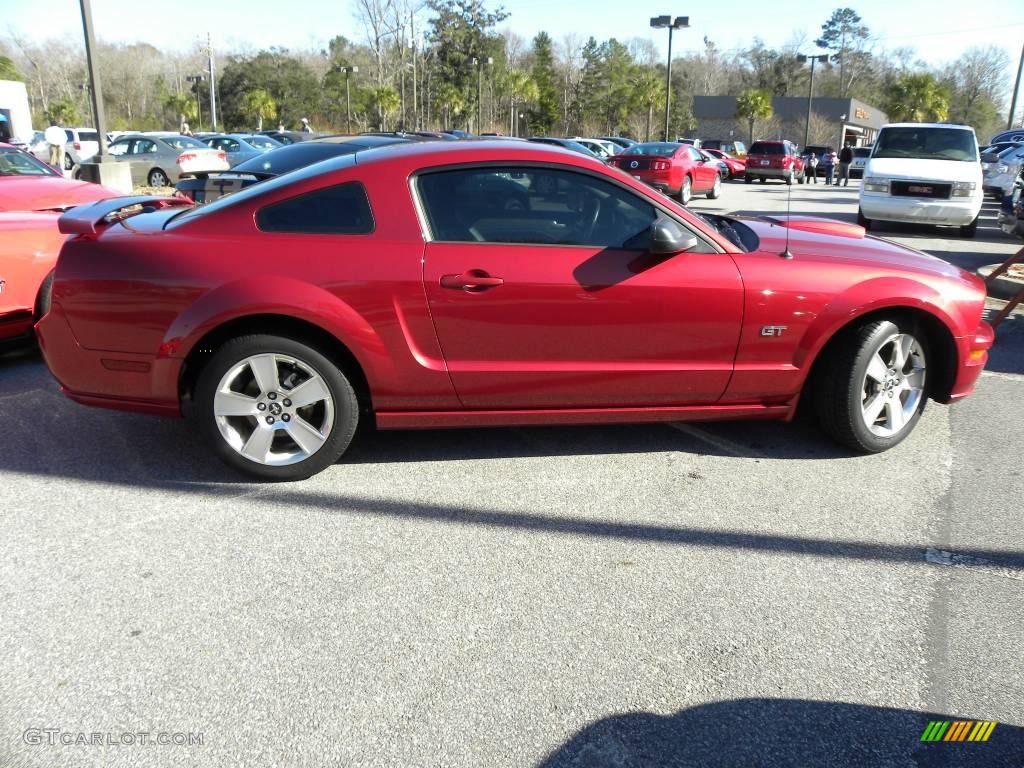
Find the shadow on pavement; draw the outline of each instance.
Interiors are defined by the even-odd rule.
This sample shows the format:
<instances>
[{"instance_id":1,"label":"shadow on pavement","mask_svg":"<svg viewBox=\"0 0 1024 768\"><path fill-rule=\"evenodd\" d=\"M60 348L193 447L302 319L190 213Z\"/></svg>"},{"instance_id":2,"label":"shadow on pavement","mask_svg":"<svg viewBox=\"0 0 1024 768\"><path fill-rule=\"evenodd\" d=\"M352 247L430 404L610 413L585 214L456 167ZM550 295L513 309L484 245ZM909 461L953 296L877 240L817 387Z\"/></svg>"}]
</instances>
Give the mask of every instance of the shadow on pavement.
<instances>
[{"instance_id":1,"label":"shadow on pavement","mask_svg":"<svg viewBox=\"0 0 1024 768\"><path fill-rule=\"evenodd\" d=\"M853 704L797 699L740 699L697 706L668 716L640 712L612 716L591 724L540 763L540 768L794 768L915 766L919 768L1004 768L1024 766L1024 728L997 723L986 742L920 742L921 737L930 721L985 720L984 712L961 716Z\"/></svg>"}]
</instances>

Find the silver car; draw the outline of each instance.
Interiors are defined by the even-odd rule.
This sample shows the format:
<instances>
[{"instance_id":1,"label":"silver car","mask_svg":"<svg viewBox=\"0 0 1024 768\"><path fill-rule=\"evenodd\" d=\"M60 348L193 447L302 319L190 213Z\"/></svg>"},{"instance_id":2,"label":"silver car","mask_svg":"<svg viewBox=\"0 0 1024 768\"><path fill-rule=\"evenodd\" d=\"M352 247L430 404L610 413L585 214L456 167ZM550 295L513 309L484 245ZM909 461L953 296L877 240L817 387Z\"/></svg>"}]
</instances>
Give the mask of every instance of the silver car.
<instances>
[{"instance_id":1,"label":"silver car","mask_svg":"<svg viewBox=\"0 0 1024 768\"><path fill-rule=\"evenodd\" d=\"M986 194L990 194L1000 200L1012 194L1014 190L1014 186L1024 166L1024 146L1016 146L1003 150L992 160L983 164L983 189Z\"/></svg>"},{"instance_id":2,"label":"silver car","mask_svg":"<svg viewBox=\"0 0 1024 768\"><path fill-rule=\"evenodd\" d=\"M229 163L232 168L238 164L259 156L268 151L284 145L269 137L260 135L240 134L220 134L203 136L199 139L209 147L225 152Z\"/></svg>"},{"instance_id":3,"label":"silver car","mask_svg":"<svg viewBox=\"0 0 1024 768\"><path fill-rule=\"evenodd\" d=\"M133 183L137 186L146 185L156 187L172 186L177 183L183 173L178 161L180 155L187 150L191 150L193 154L204 153L219 154L195 138L174 134L129 134L120 137L109 145L109 153L115 160L131 162L131 172Z\"/></svg>"}]
</instances>

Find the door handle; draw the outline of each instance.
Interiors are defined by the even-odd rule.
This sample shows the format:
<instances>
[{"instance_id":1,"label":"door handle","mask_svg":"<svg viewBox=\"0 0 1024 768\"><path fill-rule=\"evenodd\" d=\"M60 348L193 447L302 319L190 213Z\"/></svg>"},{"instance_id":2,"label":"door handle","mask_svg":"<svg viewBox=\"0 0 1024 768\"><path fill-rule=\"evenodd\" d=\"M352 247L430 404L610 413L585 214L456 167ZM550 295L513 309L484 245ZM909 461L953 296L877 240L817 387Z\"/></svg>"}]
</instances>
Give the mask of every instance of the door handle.
<instances>
[{"instance_id":1,"label":"door handle","mask_svg":"<svg viewBox=\"0 0 1024 768\"><path fill-rule=\"evenodd\" d=\"M483 270L476 269L467 271L462 274L451 274L440 276L440 286L444 288L463 290L469 292L478 292L504 284L503 278L490 276Z\"/></svg>"}]
</instances>

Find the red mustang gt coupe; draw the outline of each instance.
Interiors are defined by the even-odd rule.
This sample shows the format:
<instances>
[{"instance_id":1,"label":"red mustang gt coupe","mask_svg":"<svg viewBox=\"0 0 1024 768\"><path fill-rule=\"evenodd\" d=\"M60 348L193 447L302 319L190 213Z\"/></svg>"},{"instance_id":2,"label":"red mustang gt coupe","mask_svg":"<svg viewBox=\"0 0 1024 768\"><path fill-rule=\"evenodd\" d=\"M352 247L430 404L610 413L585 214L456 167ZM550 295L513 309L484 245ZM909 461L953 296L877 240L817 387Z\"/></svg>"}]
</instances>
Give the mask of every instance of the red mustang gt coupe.
<instances>
[{"instance_id":1,"label":"red mustang gt coupe","mask_svg":"<svg viewBox=\"0 0 1024 768\"><path fill-rule=\"evenodd\" d=\"M61 216L61 230L70 234L58 262L51 309L36 326L46 362L69 396L85 404L189 417L209 445L230 464L262 479L298 479L320 471L343 455L361 419L383 429L735 419L789 419L806 393L828 433L858 451L883 451L908 436L929 397L947 403L971 392L994 336L981 318L985 291L979 279L931 256L867 235L858 225L807 217L773 218L699 217L632 177L594 159L548 146L495 140L396 145L332 159L251 187L201 208L175 198L131 198L83 206Z\"/></svg>"},{"instance_id":2,"label":"red mustang gt coupe","mask_svg":"<svg viewBox=\"0 0 1024 768\"><path fill-rule=\"evenodd\" d=\"M716 163L706 161L698 150L691 145L672 142L648 142L633 145L609 159L609 163L638 179L669 195L677 197L683 205L687 205L694 194L706 194L709 199L717 198L721 191L721 177Z\"/></svg>"}]
</instances>

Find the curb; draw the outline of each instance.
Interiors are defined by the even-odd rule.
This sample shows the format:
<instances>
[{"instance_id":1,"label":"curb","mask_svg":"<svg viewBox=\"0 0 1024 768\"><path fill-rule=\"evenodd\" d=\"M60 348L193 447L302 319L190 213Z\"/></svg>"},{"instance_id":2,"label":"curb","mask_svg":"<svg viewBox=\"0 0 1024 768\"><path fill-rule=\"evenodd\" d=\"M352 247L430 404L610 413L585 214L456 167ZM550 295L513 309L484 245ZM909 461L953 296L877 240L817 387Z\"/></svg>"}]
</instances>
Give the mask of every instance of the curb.
<instances>
[{"instance_id":1,"label":"curb","mask_svg":"<svg viewBox=\"0 0 1024 768\"><path fill-rule=\"evenodd\" d=\"M1024 287L1024 281L1008 278L1004 275L999 277L991 283L987 285L987 291L989 296L1008 301L1014 298ZM976 272L983 279L987 279L988 275L1000 266L1000 264L992 264L978 268Z\"/></svg>"}]
</instances>

